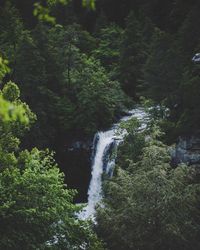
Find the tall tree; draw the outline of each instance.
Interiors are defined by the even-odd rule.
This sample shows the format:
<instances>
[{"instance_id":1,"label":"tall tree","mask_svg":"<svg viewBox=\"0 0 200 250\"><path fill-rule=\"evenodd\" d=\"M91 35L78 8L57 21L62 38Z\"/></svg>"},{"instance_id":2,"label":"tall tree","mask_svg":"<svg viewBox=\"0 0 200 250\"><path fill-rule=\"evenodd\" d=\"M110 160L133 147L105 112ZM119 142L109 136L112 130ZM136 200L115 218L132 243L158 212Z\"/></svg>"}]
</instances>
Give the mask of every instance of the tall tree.
<instances>
[{"instance_id":1,"label":"tall tree","mask_svg":"<svg viewBox=\"0 0 200 250\"><path fill-rule=\"evenodd\" d=\"M156 29L153 37L149 56L144 67L144 88L147 93L147 96L159 102L163 101L164 99L167 100L169 105L175 104L173 99L175 99L174 95L176 94L177 89L179 85L179 82L182 76L183 65L182 60L182 55L179 49L174 41L174 37L169 34L159 30L160 29Z\"/></svg>"},{"instance_id":2,"label":"tall tree","mask_svg":"<svg viewBox=\"0 0 200 250\"><path fill-rule=\"evenodd\" d=\"M142 34L142 28L140 22L136 16L135 12L131 12L128 17L126 21L127 26L126 27L122 44L120 60L120 80L122 84L122 87L126 93L133 97L137 96L136 95L136 88L142 77L142 66L144 63L146 59L146 55L144 41Z\"/></svg>"},{"instance_id":3,"label":"tall tree","mask_svg":"<svg viewBox=\"0 0 200 250\"><path fill-rule=\"evenodd\" d=\"M157 249L164 250L199 249L199 214L198 209L199 197L199 185L192 181L193 173L187 166L179 165L176 169L172 169L169 163L170 159L167 147L152 137L144 148L141 160L136 160L128 157L131 155L128 152L126 162L129 170L123 170L119 167L116 176L105 186L105 197L103 205L98 209L97 216L97 231L100 237L104 239L109 249L130 250L136 249L147 250L152 250ZM108 226L112 223L112 227Z\"/></svg>"}]
</instances>

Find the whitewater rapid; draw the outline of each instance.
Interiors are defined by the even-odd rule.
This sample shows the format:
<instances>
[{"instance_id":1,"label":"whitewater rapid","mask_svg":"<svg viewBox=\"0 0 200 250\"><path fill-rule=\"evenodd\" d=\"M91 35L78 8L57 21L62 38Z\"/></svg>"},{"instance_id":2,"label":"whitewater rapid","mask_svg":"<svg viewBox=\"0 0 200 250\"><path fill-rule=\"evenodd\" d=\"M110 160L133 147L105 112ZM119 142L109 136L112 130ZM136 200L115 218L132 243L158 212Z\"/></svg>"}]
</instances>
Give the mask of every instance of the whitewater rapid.
<instances>
[{"instance_id":1,"label":"whitewater rapid","mask_svg":"<svg viewBox=\"0 0 200 250\"><path fill-rule=\"evenodd\" d=\"M93 219L95 212L95 208L102 198L102 176L104 172L108 174L111 178L113 171L115 165L116 153L118 145L122 142L127 131L123 131L119 134L115 132L117 132L122 121L127 121L134 117L138 119L141 123L141 128L145 128L145 120L146 114L143 108L138 108L128 112L127 115L122 118L118 123L114 124L112 128L106 131L102 132L97 132L94 137L93 144L91 176L91 180L89 185L88 194L88 202L86 207L82 211L79 215L80 218L84 220L89 218ZM111 153L115 151L114 157Z\"/></svg>"}]
</instances>

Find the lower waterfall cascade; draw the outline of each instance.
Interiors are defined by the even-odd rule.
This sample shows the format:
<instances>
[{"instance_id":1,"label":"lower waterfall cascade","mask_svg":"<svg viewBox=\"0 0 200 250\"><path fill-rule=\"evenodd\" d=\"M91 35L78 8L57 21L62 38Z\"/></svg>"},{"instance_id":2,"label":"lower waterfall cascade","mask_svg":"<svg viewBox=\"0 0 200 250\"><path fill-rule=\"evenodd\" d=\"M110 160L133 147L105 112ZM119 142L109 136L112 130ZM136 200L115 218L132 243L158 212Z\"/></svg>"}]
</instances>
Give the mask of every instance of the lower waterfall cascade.
<instances>
[{"instance_id":1,"label":"lower waterfall cascade","mask_svg":"<svg viewBox=\"0 0 200 250\"><path fill-rule=\"evenodd\" d=\"M137 108L128 112L126 116L121 119L108 130L103 132L97 132L94 137L93 144L92 157L91 180L89 185L88 194L88 202L86 206L79 214L79 218L84 220L89 218L94 219L95 209L96 205L99 203L102 198L102 174L105 173L112 177L113 172L115 164L116 156L110 157L113 151L117 149L118 145L122 142L125 135L127 131L123 131L120 135L116 134L120 124L123 121L127 121L134 117L138 119L141 123L141 129L145 128L145 119L147 116L143 108Z\"/></svg>"}]
</instances>

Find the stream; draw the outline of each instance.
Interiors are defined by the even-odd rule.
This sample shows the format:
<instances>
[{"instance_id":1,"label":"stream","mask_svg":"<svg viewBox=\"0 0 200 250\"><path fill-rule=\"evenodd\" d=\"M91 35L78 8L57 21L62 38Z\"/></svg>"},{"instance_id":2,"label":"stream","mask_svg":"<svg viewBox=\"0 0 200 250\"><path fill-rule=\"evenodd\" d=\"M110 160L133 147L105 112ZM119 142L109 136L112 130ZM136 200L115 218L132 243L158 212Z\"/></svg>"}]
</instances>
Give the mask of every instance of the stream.
<instances>
[{"instance_id":1,"label":"stream","mask_svg":"<svg viewBox=\"0 0 200 250\"><path fill-rule=\"evenodd\" d=\"M118 145L122 142L126 132L122 130L120 134L116 133L118 130L121 122L124 121L126 122L134 117L138 119L141 123L141 129L145 127L145 122L147 115L144 110L145 109L139 108L135 108L127 113L127 115L123 117L108 130L104 131L97 132L94 137L93 143L93 147L91 161L91 178L88 191L88 201L86 206L79 215L79 219L80 218L84 220L90 218L94 218L95 210L96 205L101 201L102 197L102 177L103 173L109 174L108 176L112 177L113 172L115 164L116 157L116 153L114 154L114 158L112 153L117 151Z\"/></svg>"}]
</instances>

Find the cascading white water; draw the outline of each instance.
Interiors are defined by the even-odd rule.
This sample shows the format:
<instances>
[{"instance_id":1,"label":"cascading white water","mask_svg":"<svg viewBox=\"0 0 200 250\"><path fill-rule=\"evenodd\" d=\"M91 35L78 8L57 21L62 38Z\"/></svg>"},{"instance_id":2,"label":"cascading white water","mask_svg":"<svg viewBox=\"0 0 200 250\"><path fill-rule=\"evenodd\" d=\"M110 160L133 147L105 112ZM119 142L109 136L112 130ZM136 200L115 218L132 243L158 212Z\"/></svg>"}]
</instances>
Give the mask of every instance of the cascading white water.
<instances>
[{"instance_id":1,"label":"cascading white water","mask_svg":"<svg viewBox=\"0 0 200 250\"><path fill-rule=\"evenodd\" d=\"M110 153L111 155L112 147L116 148L123 139L125 132L123 132L119 135L116 136L116 132L118 128L121 121L126 121L134 117L138 118L142 124L142 129L144 125L145 127L145 122L143 122L144 117L145 119L146 114L143 109L140 108L129 111L128 115L124 117L109 130L104 132L98 132L95 136L93 148L93 154L91 179L88 191L88 201L87 205L79 215L81 219L93 218L95 211L95 207L102 197L102 175L104 171L111 176L112 176L113 171L115 163L115 157L109 159Z\"/></svg>"}]
</instances>

